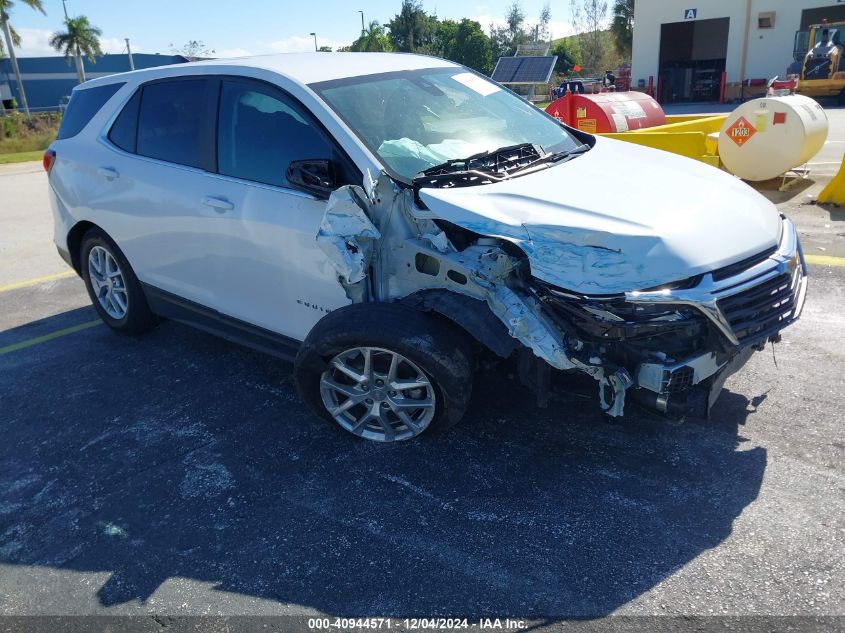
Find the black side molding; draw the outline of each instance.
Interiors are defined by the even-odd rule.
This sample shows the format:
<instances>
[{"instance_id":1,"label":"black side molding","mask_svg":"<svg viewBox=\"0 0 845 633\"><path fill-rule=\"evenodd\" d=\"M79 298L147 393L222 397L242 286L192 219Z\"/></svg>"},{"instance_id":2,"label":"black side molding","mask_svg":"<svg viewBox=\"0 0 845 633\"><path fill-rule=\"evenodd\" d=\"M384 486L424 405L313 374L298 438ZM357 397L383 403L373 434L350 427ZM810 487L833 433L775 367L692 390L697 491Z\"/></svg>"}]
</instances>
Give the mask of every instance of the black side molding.
<instances>
[{"instance_id":1,"label":"black side molding","mask_svg":"<svg viewBox=\"0 0 845 633\"><path fill-rule=\"evenodd\" d=\"M151 310L157 315L183 323L209 333L292 363L302 342L223 314L213 309L183 298L148 284L141 283Z\"/></svg>"}]
</instances>

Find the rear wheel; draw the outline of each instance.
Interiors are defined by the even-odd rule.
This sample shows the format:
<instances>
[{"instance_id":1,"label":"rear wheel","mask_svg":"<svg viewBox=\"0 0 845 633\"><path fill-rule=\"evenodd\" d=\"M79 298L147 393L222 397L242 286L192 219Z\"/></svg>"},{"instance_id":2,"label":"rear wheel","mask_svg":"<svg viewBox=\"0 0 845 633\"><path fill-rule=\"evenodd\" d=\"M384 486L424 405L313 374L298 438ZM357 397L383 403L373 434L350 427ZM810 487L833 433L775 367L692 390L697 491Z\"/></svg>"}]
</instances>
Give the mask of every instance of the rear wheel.
<instances>
[{"instance_id":1,"label":"rear wheel","mask_svg":"<svg viewBox=\"0 0 845 633\"><path fill-rule=\"evenodd\" d=\"M301 397L317 416L332 422L358 437L381 442L394 442L410 439L427 431L446 428L458 422L465 412L471 394L472 372L470 352L464 337L453 327L431 316L401 305L371 303L351 305L333 312L322 319L309 334L296 359L296 380Z\"/></svg>"},{"instance_id":2,"label":"rear wheel","mask_svg":"<svg viewBox=\"0 0 845 633\"><path fill-rule=\"evenodd\" d=\"M121 251L107 235L99 229L94 228L89 230L83 237L81 244L80 259L82 276L94 307L103 321L114 330L122 333L135 334L144 332L155 326L156 320L148 305L140 284Z\"/></svg>"}]
</instances>

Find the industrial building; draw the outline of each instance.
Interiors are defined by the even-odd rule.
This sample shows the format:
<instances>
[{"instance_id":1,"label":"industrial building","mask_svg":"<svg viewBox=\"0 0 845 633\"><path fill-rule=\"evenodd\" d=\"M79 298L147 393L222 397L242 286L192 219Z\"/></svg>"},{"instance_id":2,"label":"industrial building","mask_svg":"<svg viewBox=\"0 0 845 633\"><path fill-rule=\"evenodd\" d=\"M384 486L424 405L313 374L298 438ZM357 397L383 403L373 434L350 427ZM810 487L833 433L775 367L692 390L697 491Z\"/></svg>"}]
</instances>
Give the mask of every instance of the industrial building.
<instances>
[{"instance_id":1,"label":"industrial building","mask_svg":"<svg viewBox=\"0 0 845 633\"><path fill-rule=\"evenodd\" d=\"M30 111L56 110L77 84L77 78L75 62L60 56L48 57L21 57L17 59ZM88 59L83 60L87 80L131 70L128 54L108 54L96 59L96 63L91 63ZM21 101L10 58L0 59L0 96L8 106L12 97L21 105ZM186 62L190 60L180 55L139 54L135 53L132 58L135 68L140 69Z\"/></svg>"},{"instance_id":2,"label":"industrial building","mask_svg":"<svg viewBox=\"0 0 845 633\"><path fill-rule=\"evenodd\" d=\"M845 21L845 0L637 0L635 6L632 69L632 80L635 86L647 86L649 76L653 78L656 96L660 102L691 101L714 101L720 98L722 72L726 73L726 100L750 96L765 90L765 81L777 75L783 78L796 53L806 43L801 34L813 23Z\"/></svg>"}]
</instances>

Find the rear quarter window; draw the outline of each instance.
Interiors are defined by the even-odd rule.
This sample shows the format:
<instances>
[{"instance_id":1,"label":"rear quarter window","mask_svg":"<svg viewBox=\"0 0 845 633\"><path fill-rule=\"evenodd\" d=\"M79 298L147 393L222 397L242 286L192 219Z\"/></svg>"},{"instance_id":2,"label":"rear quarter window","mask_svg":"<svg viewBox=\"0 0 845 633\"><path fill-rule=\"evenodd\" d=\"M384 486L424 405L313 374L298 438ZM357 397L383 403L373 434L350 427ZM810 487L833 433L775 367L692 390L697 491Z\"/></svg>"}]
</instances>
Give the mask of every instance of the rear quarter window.
<instances>
[{"instance_id":1,"label":"rear quarter window","mask_svg":"<svg viewBox=\"0 0 845 633\"><path fill-rule=\"evenodd\" d=\"M57 140L69 138L78 134L100 110L103 106L125 83L115 83L93 88L74 91L63 116L59 131L57 135Z\"/></svg>"},{"instance_id":2,"label":"rear quarter window","mask_svg":"<svg viewBox=\"0 0 845 633\"><path fill-rule=\"evenodd\" d=\"M114 123L108 135L109 139L113 143L118 147L128 152L132 153L136 153L137 137L137 124L141 93L139 89L123 108Z\"/></svg>"}]
</instances>

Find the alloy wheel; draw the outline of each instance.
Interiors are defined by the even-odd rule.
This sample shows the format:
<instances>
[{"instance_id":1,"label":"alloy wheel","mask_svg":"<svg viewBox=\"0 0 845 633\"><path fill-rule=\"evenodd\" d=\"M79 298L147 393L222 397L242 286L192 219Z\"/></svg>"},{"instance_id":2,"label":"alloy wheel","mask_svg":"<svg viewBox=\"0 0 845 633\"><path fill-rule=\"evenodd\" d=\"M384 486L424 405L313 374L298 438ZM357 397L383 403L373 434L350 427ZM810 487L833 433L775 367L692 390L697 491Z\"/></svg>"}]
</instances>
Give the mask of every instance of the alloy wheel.
<instances>
[{"instance_id":1,"label":"alloy wheel","mask_svg":"<svg viewBox=\"0 0 845 633\"><path fill-rule=\"evenodd\" d=\"M124 318L128 310L129 304L129 298L124 276L114 256L104 247L97 245L90 250L88 256L88 269L91 286L100 305L110 317L118 320Z\"/></svg>"},{"instance_id":2,"label":"alloy wheel","mask_svg":"<svg viewBox=\"0 0 845 633\"><path fill-rule=\"evenodd\" d=\"M344 351L332 358L320 381L321 398L328 412L343 428L363 438L383 442L391 442L409 439L422 433L432 421L436 409L435 390L429 378L415 363L398 353L376 347L360 347Z\"/></svg>"}]
</instances>

